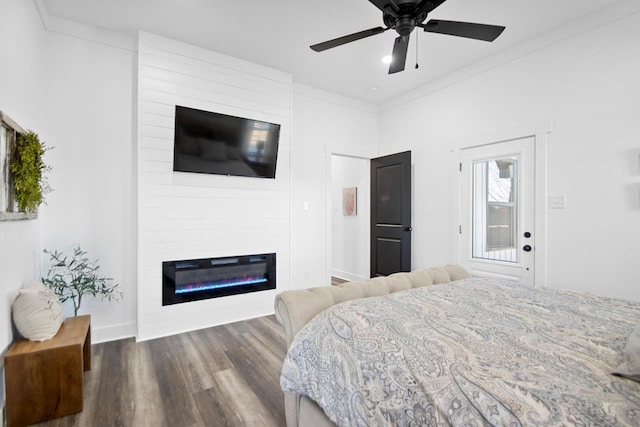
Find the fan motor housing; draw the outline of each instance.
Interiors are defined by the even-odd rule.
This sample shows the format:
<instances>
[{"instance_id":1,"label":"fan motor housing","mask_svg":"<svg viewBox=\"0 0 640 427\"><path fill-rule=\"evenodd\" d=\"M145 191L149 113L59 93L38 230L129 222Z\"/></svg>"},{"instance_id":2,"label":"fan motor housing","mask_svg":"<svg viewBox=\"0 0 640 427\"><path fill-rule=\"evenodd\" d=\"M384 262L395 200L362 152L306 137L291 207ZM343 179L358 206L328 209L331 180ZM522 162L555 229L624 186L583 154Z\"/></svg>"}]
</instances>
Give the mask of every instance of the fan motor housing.
<instances>
[{"instance_id":1,"label":"fan motor housing","mask_svg":"<svg viewBox=\"0 0 640 427\"><path fill-rule=\"evenodd\" d=\"M395 29L398 34L402 36L408 36L412 32L415 27L416 23L415 18L408 16L405 16L398 18L395 24Z\"/></svg>"},{"instance_id":2,"label":"fan motor housing","mask_svg":"<svg viewBox=\"0 0 640 427\"><path fill-rule=\"evenodd\" d=\"M416 16L416 3L412 1L400 4L397 13L392 14L388 13L383 13L383 21L387 27L393 28L401 36L409 36L418 23L422 23L426 18L428 14L424 12Z\"/></svg>"}]
</instances>

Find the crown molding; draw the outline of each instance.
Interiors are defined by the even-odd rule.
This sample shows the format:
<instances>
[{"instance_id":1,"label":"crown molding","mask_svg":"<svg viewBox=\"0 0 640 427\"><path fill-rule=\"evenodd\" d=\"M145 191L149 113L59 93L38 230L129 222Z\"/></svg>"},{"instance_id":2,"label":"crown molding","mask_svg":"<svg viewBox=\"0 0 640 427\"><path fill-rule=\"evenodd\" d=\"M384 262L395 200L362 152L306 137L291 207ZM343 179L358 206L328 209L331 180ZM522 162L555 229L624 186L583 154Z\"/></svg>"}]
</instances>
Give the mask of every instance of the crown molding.
<instances>
[{"instance_id":1,"label":"crown molding","mask_svg":"<svg viewBox=\"0 0 640 427\"><path fill-rule=\"evenodd\" d=\"M44 0L34 0L44 27L47 31L68 36L87 41L133 52L137 51L137 42L135 37L107 30L93 26L73 21L62 18L49 14Z\"/></svg>"}]
</instances>

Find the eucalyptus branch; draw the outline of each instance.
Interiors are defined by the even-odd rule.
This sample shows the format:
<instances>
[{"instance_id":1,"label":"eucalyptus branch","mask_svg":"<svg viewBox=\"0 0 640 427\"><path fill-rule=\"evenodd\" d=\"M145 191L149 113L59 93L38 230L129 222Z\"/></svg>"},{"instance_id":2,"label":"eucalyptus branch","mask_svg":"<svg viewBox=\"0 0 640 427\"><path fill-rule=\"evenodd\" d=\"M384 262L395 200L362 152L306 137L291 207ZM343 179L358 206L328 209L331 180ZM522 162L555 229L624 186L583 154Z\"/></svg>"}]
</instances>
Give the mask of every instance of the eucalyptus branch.
<instances>
[{"instance_id":1,"label":"eucalyptus branch","mask_svg":"<svg viewBox=\"0 0 640 427\"><path fill-rule=\"evenodd\" d=\"M84 295L89 295L103 299L120 301L124 295L119 289L119 284L115 283L112 278L100 277L97 273L99 269L98 260L91 261L87 256L87 252L78 246L73 249L73 254L68 256L57 250L50 251L45 248L43 252L49 255L52 264L46 276L42 278L43 283L49 287L59 298L62 303L71 300L74 308L74 317L78 314Z\"/></svg>"}]
</instances>

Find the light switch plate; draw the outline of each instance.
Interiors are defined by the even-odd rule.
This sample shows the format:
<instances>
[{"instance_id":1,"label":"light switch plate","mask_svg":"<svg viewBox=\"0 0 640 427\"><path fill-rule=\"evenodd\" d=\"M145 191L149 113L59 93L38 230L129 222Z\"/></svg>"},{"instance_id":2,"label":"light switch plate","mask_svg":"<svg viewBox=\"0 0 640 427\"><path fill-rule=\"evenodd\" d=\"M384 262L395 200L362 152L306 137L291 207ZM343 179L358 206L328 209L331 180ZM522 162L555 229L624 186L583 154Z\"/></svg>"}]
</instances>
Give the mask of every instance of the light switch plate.
<instances>
[{"instance_id":1,"label":"light switch plate","mask_svg":"<svg viewBox=\"0 0 640 427\"><path fill-rule=\"evenodd\" d=\"M552 209L565 209L566 207L566 196L564 195L551 195L553 196L549 196L549 208Z\"/></svg>"}]
</instances>

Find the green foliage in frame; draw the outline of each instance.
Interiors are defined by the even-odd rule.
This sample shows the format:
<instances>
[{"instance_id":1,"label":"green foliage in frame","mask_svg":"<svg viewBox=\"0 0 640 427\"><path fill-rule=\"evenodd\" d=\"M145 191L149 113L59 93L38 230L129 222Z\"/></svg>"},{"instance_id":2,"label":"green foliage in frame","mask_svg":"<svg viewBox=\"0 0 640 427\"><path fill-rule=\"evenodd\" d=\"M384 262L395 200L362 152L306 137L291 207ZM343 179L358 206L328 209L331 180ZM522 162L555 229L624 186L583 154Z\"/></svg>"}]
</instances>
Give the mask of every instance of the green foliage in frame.
<instances>
[{"instance_id":1,"label":"green foliage in frame","mask_svg":"<svg viewBox=\"0 0 640 427\"><path fill-rule=\"evenodd\" d=\"M25 134L19 134L14 151L13 157L10 164L10 169L12 176L15 195L19 210L26 213L35 212L40 204L44 202L44 195L51 191L46 179L46 173L51 169L44 162L43 157L46 151L50 150L45 144L40 142L38 135L31 130Z\"/></svg>"}]
</instances>

